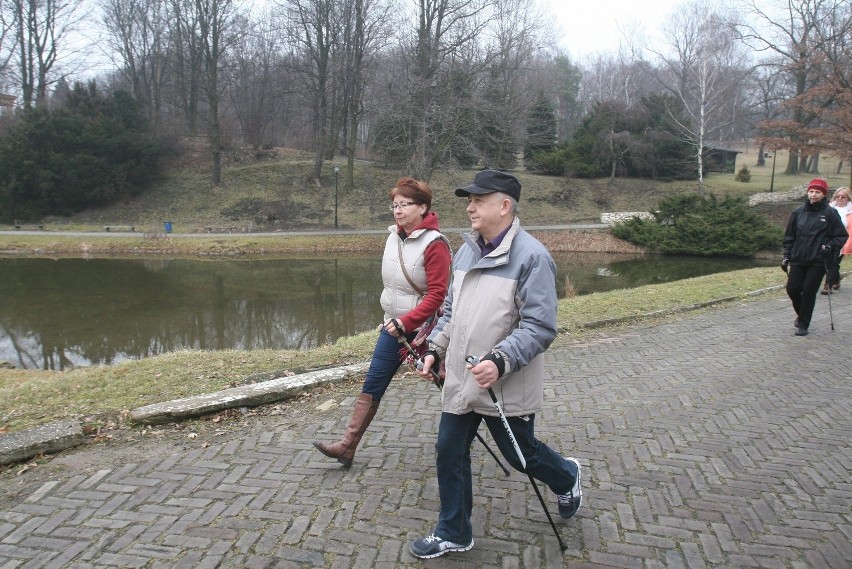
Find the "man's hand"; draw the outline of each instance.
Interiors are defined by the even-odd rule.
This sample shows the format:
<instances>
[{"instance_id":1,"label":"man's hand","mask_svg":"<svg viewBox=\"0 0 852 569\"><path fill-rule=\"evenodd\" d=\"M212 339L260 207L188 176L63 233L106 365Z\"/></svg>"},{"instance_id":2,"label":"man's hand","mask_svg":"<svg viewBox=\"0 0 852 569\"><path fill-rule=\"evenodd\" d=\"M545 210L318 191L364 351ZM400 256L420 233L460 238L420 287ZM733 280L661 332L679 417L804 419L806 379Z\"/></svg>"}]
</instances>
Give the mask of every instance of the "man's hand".
<instances>
[{"instance_id":1,"label":"man's hand","mask_svg":"<svg viewBox=\"0 0 852 569\"><path fill-rule=\"evenodd\" d=\"M493 360L487 359L481 359L471 356L467 358L468 364L466 369L470 369L474 378L482 389L488 389L496 382L499 377L499 372L497 366Z\"/></svg>"},{"instance_id":2,"label":"man's hand","mask_svg":"<svg viewBox=\"0 0 852 569\"><path fill-rule=\"evenodd\" d=\"M823 256L827 257L831 257L833 253L834 248L832 244L828 243L830 244L825 244L821 246L821 248Z\"/></svg>"},{"instance_id":3,"label":"man's hand","mask_svg":"<svg viewBox=\"0 0 852 569\"><path fill-rule=\"evenodd\" d=\"M784 257L783 259L782 257L781 263L780 265L782 270L787 274L790 260L788 257Z\"/></svg>"}]
</instances>

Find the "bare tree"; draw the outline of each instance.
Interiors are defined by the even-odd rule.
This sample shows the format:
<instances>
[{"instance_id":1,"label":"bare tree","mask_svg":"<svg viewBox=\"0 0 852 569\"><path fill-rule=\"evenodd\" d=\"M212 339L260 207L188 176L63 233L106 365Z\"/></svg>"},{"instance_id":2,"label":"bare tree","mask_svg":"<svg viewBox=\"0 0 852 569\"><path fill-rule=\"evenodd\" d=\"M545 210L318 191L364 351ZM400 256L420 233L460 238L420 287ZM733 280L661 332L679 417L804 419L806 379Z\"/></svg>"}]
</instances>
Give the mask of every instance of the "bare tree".
<instances>
[{"instance_id":1,"label":"bare tree","mask_svg":"<svg viewBox=\"0 0 852 569\"><path fill-rule=\"evenodd\" d=\"M200 42L199 18L191 3L195 0L171 0L173 18L170 32L172 65L173 105L183 113L186 129L190 135L195 135L198 130L199 105L202 79L202 64L203 54Z\"/></svg>"},{"instance_id":2,"label":"bare tree","mask_svg":"<svg viewBox=\"0 0 852 569\"><path fill-rule=\"evenodd\" d=\"M786 101L785 106L794 109L800 109L805 115L815 117L808 128L797 129L800 137L806 140L813 153L806 166L813 171L817 171L819 152L826 151L846 159L852 154L852 139L849 134L852 130L852 4L824 4L819 26L813 30L815 48L813 52L812 63L821 80L801 94Z\"/></svg>"},{"instance_id":3,"label":"bare tree","mask_svg":"<svg viewBox=\"0 0 852 569\"><path fill-rule=\"evenodd\" d=\"M345 144L347 163L344 183L347 189L354 188L354 164L358 142L359 127L364 114L364 100L366 88L376 64L376 57L379 51L387 45L390 37L391 4L378 0L348 0L345 4L346 22L343 47L344 55L343 71L345 86L346 117L348 120L345 126L346 139Z\"/></svg>"},{"instance_id":4,"label":"bare tree","mask_svg":"<svg viewBox=\"0 0 852 569\"><path fill-rule=\"evenodd\" d=\"M774 0L770 2L749 0L747 4L753 24L742 23L737 26L739 38L747 45L757 51L771 53L775 56L767 63L774 65L776 70L786 76L793 87L794 97L800 97L807 91L823 82L823 76L814 54L824 49L823 43L831 34L819 33L824 24L826 15L849 8L848 0ZM817 120L817 115L802 106L794 106L790 110L791 128L787 131L789 150L789 156L785 174L791 174L806 171L809 142L804 132Z\"/></svg>"},{"instance_id":5,"label":"bare tree","mask_svg":"<svg viewBox=\"0 0 852 569\"><path fill-rule=\"evenodd\" d=\"M679 113L670 112L669 116L678 126L684 141L694 147L699 193L704 198L704 156L711 128L718 130L732 121L732 115L726 111L734 98L732 94L742 77L744 55L738 48L730 24L732 17L702 0L695 0L675 10L664 28L665 44L671 51L671 55L658 53L661 65L658 77L665 89L674 95L681 101L688 120L684 120Z\"/></svg>"},{"instance_id":6,"label":"bare tree","mask_svg":"<svg viewBox=\"0 0 852 569\"><path fill-rule=\"evenodd\" d=\"M214 187L221 183L221 170L223 143L223 136L220 112L223 85L220 79L222 61L227 48L234 42L234 37L229 35L232 31L236 15L233 0L193 0L194 16L198 23L198 44L201 49L205 92L208 109L208 134L210 141L213 166L212 179Z\"/></svg>"},{"instance_id":7,"label":"bare tree","mask_svg":"<svg viewBox=\"0 0 852 569\"><path fill-rule=\"evenodd\" d=\"M765 151L768 146L775 150L777 144L767 145L768 139L777 137L777 133L773 131L772 123L783 115L782 103L789 95L785 88L787 84L783 77L776 73L772 66L758 66L748 78L746 85L747 100L746 105L748 112L744 118L753 127L759 145L756 166L765 166Z\"/></svg>"},{"instance_id":8,"label":"bare tree","mask_svg":"<svg viewBox=\"0 0 852 569\"><path fill-rule=\"evenodd\" d=\"M278 113L275 82L276 78L275 70L280 44L269 18L262 18L242 33L238 34L239 40L234 46L225 68L230 105L236 114L245 142L255 147L259 147L264 144L266 132ZM250 26L246 20L245 25Z\"/></svg>"},{"instance_id":9,"label":"bare tree","mask_svg":"<svg viewBox=\"0 0 852 569\"><path fill-rule=\"evenodd\" d=\"M491 7L491 14L486 29L487 37L494 38L485 44L485 52L488 63L485 79L485 91L477 102L480 118L479 130L484 134L478 144L485 164L500 169L514 168L524 132L524 124L530 108L535 101L537 94L530 83L531 69L535 63L537 54L553 43L545 17L529 0L496 0Z\"/></svg>"},{"instance_id":10,"label":"bare tree","mask_svg":"<svg viewBox=\"0 0 852 569\"><path fill-rule=\"evenodd\" d=\"M133 96L143 103L147 115L153 124L159 124L162 104L162 95L170 54L169 22L173 19L172 6L168 0L101 0L100 5L103 13L104 33L119 61L117 67L129 85Z\"/></svg>"},{"instance_id":11,"label":"bare tree","mask_svg":"<svg viewBox=\"0 0 852 569\"><path fill-rule=\"evenodd\" d=\"M337 19L338 11L337 0L287 0L282 6L285 11L287 38L291 45L294 66L293 70L301 80L302 92L312 111L313 139L315 154L313 178L318 181L321 176L323 163L329 150L329 145L332 138L331 118L335 75L333 58L338 56L341 22Z\"/></svg>"},{"instance_id":12,"label":"bare tree","mask_svg":"<svg viewBox=\"0 0 852 569\"><path fill-rule=\"evenodd\" d=\"M14 52L14 44L13 40L15 31L14 15L8 9L7 0L0 0L0 88L4 88L9 75L9 64Z\"/></svg>"},{"instance_id":13,"label":"bare tree","mask_svg":"<svg viewBox=\"0 0 852 569\"><path fill-rule=\"evenodd\" d=\"M478 65L488 64L487 60L472 61L475 51L475 40L479 38L486 24L484 15L487 5L486 0L417 0L417 16L412 43L404 42L403 51L412 57L407 60L410 80L409 103L413 127L414 151L411 166L414 176L429 180L434 169L440 162L440 158L453 143L459 130L467 122L458 114L466 112L459 106L470 101L471 73Z\"/></svg>"},{"instance_id":14,"label":"bare tree","mask_svg":"<svg viewBox=\"0 0 852 569\"><path fill-rule=\"evenodd\" d=\"M15 39L15 56L18 74L17 79L21 92L23 106L27 108L46 105L49 86L61 77L52 76L59 59L60 49L79 18L81 5L75 0L6 0L7 4L4 11L13 24Z\"/></svg>"}]
</instances>

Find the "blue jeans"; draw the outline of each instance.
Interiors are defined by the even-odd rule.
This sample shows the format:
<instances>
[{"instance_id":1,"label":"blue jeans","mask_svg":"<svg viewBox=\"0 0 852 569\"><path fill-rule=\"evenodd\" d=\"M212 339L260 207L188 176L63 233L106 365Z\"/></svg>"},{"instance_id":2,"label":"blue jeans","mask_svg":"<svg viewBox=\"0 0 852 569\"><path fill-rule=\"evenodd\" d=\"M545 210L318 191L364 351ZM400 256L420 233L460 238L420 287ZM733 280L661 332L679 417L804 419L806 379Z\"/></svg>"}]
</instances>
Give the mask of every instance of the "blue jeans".
<instances>
[{"instance_id":1,"label":"blue jeans","mask_svg":"<svg viewBox=\"0 0 852 569\"><path fill-rule=\"evenodd\" d=\"M436 462L440 501L439 521L434 533L444 539L461 544L468 544L473 539L471 520L473 497L470 448L478 427L483 420L502 455L517 471L524 472L515 450L499 417L484 416L473 412L461 415L444 412L441 417L436 446L437 455ZM508 417L508 421L525 459L528 473L546 485L556 494L566 494L574 484L577 473L574 466L545 444L534 437L534 414L524 417Z\"/></svg>"},{"instance_id":2,"label":"blue jeans","mask_svg":"<svg viewBox=\"0 0 852 569\"><path fill-rule=\"evenodd\" d=\"M371 395L376 403L380 401L394 376L407 356L407 350L403 344L382 328L379 335L362 389L362 393ZM417 335L413 333L406 338L409 342Z\"/></svg>"}]
</instances>

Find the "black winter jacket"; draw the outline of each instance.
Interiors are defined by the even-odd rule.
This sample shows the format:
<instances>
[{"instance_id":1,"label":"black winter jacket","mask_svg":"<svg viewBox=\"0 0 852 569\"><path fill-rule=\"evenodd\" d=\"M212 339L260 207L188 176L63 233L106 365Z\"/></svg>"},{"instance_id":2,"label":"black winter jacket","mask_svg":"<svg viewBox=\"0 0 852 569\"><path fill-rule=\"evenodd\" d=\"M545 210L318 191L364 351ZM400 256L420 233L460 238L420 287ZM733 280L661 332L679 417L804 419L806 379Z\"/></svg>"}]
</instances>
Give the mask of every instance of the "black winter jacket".
<instances>
[{"instance_id":1,"label":"black winter jacket","mask_svg":"<svg viewBox=\"0 0 852 569\"><path fill-rule=\"evenodd\" d=\"M847 232L836 209L828 205L825 199L812 205L806 197L806 203L791 213L786 229L783 244L783 254L794 265L823 265L824 261L822 246L831 243L835 255L845 243L848 236Z\"/></svg>"}]
</instances>

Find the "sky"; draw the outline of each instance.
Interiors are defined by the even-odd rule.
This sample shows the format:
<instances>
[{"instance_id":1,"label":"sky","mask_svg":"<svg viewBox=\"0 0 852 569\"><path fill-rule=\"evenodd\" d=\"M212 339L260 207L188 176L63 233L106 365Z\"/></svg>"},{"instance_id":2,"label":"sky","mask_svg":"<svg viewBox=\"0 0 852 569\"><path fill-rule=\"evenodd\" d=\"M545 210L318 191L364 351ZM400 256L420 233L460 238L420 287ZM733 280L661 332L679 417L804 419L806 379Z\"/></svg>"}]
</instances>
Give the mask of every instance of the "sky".
<instances>
[{"instance_id":1,"label":"sky","mask_svg":"<svg viewBox=\"0 0 852 569\"><path fill-rule=\"evenodd\" d=\"M564 33L560 46L567 50L573 59L582 60L585 56L600 52L615 52L623 37L619 30L629 29L633 26L639 26L652 42L664 20L682 0L651 0L651 2L642 2L635 0L548 0L551 10L556 16L556 25L560 27Z\"/></svg>"}]
</instances>

